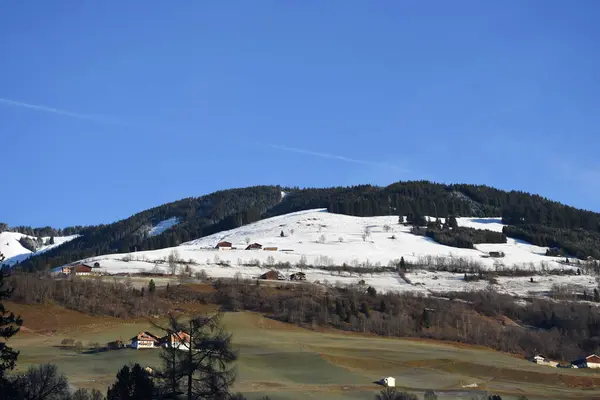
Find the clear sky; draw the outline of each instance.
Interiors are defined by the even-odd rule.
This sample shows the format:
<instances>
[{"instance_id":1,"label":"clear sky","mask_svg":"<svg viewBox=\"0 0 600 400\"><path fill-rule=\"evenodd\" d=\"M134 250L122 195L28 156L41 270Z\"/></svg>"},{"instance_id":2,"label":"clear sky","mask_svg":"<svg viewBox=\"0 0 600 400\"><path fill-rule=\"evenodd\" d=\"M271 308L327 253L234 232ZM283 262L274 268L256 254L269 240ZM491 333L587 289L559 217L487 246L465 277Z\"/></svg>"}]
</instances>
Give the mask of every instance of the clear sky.
<instances>
[{"instance_id":1,"label":"clear sky","mask_svg":"<svg viewBox=\"0 0 600 400\"><path fill-rule=\"evenodd\" d=\"M503 0L499 1L356 1L346 0L174 2L60 0L4 3L0 12L0 127L1 173L0 220L9 224L62 226L111 222L152 206L221 189L261 184L324 186L369 183L382 185L409 179L486 184L500 188L526 190L580 207L600 210L600 1Z\"/></svg>"}]
</instances>

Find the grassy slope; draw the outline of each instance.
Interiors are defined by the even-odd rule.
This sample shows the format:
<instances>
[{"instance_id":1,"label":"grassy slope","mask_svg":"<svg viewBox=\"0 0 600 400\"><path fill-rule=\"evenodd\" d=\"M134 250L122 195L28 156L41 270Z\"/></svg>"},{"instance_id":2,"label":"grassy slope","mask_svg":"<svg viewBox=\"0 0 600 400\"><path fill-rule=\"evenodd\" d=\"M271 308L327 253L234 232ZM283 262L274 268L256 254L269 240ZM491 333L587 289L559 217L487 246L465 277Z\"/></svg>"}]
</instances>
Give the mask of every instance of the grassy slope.
<instances>
[{"instance_id":1,"label":"grassy slope","mask_svg":"<svg viewBox=\"0 0 600 400\"><path fill-rule=\"evenodd\" d=\"M236 390L246 393L251 399L266 394L276 399L322 398L327 399L372 399L378 388L370 382L385 376L396 376L396 384L416 391L427 388L457 390L451 398L470 398L476 393L466 393L462 388L463 384L478 383L482 389L502 394L504 398L524 394L532 398L600 398L600 376L591 371L555 369L539 366L511 356L470 346L462 346L426 341L390 339L328 331L315 332L267 319L255 313L226 313L225 324L234 334L234 341L240 352ZM22 369L33 363L51 362L57 364L75 386L99 388L104 391L122 365L131 362L156 366L159 352L150 350L143 351L125 350L89 355L82 355L55 347L66 336L87 342L105 342L121 338L126 339L149 327L148 321L127 322L105 317L91 317L53 306L26 306L9 303L8 308L21 314L25 320L25 329L10 342L21 351L18 368Z\"/></svg>"}]
</instances>

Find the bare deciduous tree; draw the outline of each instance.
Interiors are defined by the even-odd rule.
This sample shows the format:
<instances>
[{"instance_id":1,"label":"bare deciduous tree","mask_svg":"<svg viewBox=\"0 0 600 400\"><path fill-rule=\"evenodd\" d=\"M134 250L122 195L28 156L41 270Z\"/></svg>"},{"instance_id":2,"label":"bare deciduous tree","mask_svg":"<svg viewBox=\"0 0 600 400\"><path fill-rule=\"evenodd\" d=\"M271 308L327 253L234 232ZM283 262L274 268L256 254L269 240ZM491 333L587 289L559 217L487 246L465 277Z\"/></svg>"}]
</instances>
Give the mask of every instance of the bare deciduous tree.
<instances>
[{"instance_id":1,"label":"bare deciduous tree","mask_svg":"<svg viewBox=\"0 0 600 400\"><path fill-rule=\"evenodd\" d=\"M66 398L69 394L69 388L67 378L58 372L56 365L50 364L44 364L37 366L32 366L23 374L16 377L15 384L19 399L30 400L44 399L45 400L61 400Z\"/></svg>"},{"instance_id":2,"label":"bare deciduous tree","mask_svg":"<svg viewBox=\"0 0 600 400\"><path fill-rule=\"evenodd\" d=\"M173 250L169 255L167 259L168 264L171 275L175 275L176 274L179 260L179 254L177 250Z\"/></svg>"},{"instance_id":3,"label":"bare deciduous tree","mask_svg":"<svg viewBox=\"0 0 600 400\"><path fill-rule=\"evenodd\" d=\"M318 243L323 244L326 242L326 236L323 234L321 234L318 239Z\"/></svg>"}]
</instances>

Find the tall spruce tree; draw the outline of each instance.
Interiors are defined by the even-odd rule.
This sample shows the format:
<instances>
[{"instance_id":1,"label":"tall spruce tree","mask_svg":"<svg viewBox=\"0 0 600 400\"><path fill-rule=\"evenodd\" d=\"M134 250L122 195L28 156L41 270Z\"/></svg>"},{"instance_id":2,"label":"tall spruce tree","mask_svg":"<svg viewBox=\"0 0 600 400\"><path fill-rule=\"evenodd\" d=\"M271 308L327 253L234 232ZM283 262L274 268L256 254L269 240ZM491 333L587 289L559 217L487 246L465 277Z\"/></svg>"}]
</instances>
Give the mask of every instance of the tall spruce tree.
<instances>
[{"instance_id":1,"label":"tall spruce tree","mask_svg":"<svg viewBox=\"0 0 600 400\"><path fill-rule=\"evenodd\" d=\"M5 288L5 277L4 270L0 268L0 392L8 389L9 382L6 377L6 373L14 369L19 353L7 345L7 341L19 331L22 321L20 317L16 316L11 312L8 312L1 301L9 298L13 291L11 288ZM5 260L4 255L0 252L0 265Z\"/></svg>"}]
</instances>

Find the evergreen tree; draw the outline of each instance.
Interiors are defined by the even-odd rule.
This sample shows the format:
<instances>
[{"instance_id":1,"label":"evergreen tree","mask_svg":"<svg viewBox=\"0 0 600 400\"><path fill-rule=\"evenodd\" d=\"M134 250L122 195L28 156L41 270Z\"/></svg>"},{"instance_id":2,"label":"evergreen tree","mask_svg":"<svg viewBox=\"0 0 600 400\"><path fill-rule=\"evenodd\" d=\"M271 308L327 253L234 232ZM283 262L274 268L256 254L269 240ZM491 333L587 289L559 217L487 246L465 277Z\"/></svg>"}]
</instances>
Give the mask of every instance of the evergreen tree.
<instances>
[{"instance_id":1,"label":"evergreen tree","mask_svg":"<svg viewBox=\"0 0 600 400\"><path fill-rule=\"evenodd\" d=\"M55 243L55 239L54 236L51 236L49 240L49 244L52 245L56 244Z\"/></svg>"},{"instance_id":2,"label":"evergreen tree","mask_svg":"<svg viewBox=\"0 0 600 400\"><path fill-rule=\"evenodd\" d=\"M154 294L156 290L156 286L154 281L155 280L151 279L148 285L148 291L150 294Z\"/></svg>"},{"instance_id":3,"label":"evergreen tree","mask_svg":"<svg viewBox=\"0 0 600 400\"><path fill-rule=\"evenodd\" d=\"M600 293L599 293L597 288L594 288L594 302L600 302Z\"/></svg>"},{"instance_id":4,"label":"evergreen tree","mask_svg":"<svg viewBox=\"0 0 600 400\"><path fill-rule=\"evenodd\" d=\"M154 384L148 373L138 364L136 363L133 367L125 366L117 373L116 382L108 389L107 396L107 400L142 400L155 398L155 389Z\"/></svg>"},{"instance_id":5,"label":"evergreen tree","mask_svg":"<svg viewBox=\"0 0 600 400\"><path fill-rule=\"evenodd\" d=\"M406 264L404 259L403 256L402 256L400 260L399 266L402 271L406 271Z\"/></svg>"},{"instance_id":6,"label":"evergreen tree","mask_svg":"<svg viewBox=\"0 0 600 400\"><path fill-rule=\"evenodd\" d=\"M447 225L452 229L456 229L458 228L458 224L455 216L452 215L447 218Z\"/></svg>"},{"instance_id":7,"label":"evergreen tree","mask_svg":"<svg viewBox=\"0 0 600 400\"><path fill-rule=\"evenodd\" d=\"M6 378L6 373L14 369L19 352L14 350L7 345L7 341L19 331L22 321L20 317L16 316L11 312L7 311L1 301L9 298L13 291L12 289L4 288L4 271L0 270L0 393L9 383ZM4 256L0 252L0 263L4 260Z\"/></svg>"},{"instance_id":8,"label":"evergreen tree","mask_svg":"<svg viewBox=\"0 0 600 400\"><path fill-rule=\"evenodd\" d=\"M283 230L281 230L280 237L285 237L285 235Z\"/></svg>"},{"instance_id":9,"label":"evergreen tree","mask_svg":"<svg viewBox=\"0 0 600 400\"><path fill-rule=\"evenodd\" d=\"M398 221L399 224L403 224L405 221L405 219L403 215L400 215Z\"/></svg>"}]
</instances>

